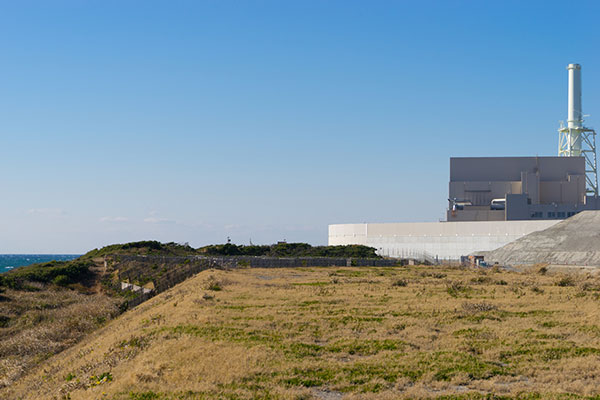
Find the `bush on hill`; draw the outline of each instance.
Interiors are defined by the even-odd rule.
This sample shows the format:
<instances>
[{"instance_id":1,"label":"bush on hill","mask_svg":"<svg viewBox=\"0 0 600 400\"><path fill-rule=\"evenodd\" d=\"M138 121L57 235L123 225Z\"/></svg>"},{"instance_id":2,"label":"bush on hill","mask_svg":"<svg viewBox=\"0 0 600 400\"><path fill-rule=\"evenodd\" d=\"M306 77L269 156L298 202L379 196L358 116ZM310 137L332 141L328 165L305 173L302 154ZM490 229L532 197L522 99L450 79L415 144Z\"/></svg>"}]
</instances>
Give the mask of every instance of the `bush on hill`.
<instances>
[{"instance_id":1,"label":"bush on hill","mask_svg":"<svg viewBox=\"0 0 600 400\"><path fill-rule=\"evenodd\" d=\"M198 251L200 254L207 255L232 256L250 255L251 256L266 256L270 249L270 246L260 245L252 245L248 246L238 245L227 243L228 244L210 245L199 248Z\"/></svg>"},{"instance_id":2,"label":"bush on hill","mask_svg":"<svg viewBox=\"0 0 600 400\"><path fill-rule=\"evenodd\" d=\"M90 264L84 261L75 260L77 261L54 261L27 266L18 268L0 275L0 286L16 289L22 289L27 282L31 282L48 283L53 282L60 285L66 285L74 283L80 283L90 277Z\"/></svg>"},{"instance_id":3,"label":"bush on hill","mask_svg":"<svg viewBox=\"0 0 600 400\"><path fill-rule=\"evenodd\" d=\"M382 258L376 254L376 248L360 245L339 245L337 246L321 246L313 248L313 255L319 257L344 257L367 258Z\"/></svg>"},{"instance_id":4,"label":"bush on hill","mask_svg":"<svg viewBox=\"0 0 600 400\"><path fill-rule=\"evenodd\" d=\"M257 256L280 257L338 257L345 258L349 257L362 258L381 258L376 253L376 248L360 245L332 246L312 246L306 243L279 243L271 245L238 245L230 243L204 246L196 250L187 244L163 243L156 241L140 241L130 243L109 245L102 248L93 250L84 255L81 259L88 259L110 255L117 255L121 254L132 255L188 256L193 255L222 256Z\"/></svg>"},{"instance_id":5,"label":"bush on hill","mask_svg":"<svg viewBox=\"0 0 600 400\"><path fill-rule=\"evenodd\" d=\"M376 249L371 247L360 245L332 246L314 246L304 243L279 243L272 245L253 245L247 246L228 243L219 245L211 245L200 248L198 252L203 255L224 256L258 256L281 257L339 257L344 258L348 257L363 258L381 258L375 253Z\"/></svg>"},{"instance_id":6,"label":"bush on hill","mask_svg":"<svg viewBox=\"0 0 600 400\"><path fill-rule=\"evenodd\" d=\"M139 241L122 244L115 244L92 250L85 254L82 258L89 258L102 257L108 255L120 254L141 255L160 255L181 256L192 255L196 254L196 250L187 244L180 244L172 242L168 243L162 243L158 241Z\"/></svg>"},{"instance_id":7,"label":"bush on hill","mask_svg":"<svg viewBox=\"0 0 600 400\"><path fill-rule=\"evenodd\" d=\"M274 257L305 257L314 256L314 251L317 247L313 248L311 245L304 243L276 243L278 244L271 245L269 253L266 255Z\"/></svg>"}]
</instances>

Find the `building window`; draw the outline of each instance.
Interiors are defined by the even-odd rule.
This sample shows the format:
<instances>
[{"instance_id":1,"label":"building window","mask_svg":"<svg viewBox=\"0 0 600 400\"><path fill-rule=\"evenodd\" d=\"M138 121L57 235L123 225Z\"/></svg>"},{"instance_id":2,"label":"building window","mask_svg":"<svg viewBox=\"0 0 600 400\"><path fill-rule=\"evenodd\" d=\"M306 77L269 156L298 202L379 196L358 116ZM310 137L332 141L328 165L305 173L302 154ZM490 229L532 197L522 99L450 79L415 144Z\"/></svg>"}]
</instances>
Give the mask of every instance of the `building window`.
<instances>
[{"instance_id":1,"label":"building window","mask_svg":"<svg viewBox=\"0 0 600 400\"><path fill-rule=\"evenodd\" d=\"M576 212L568 212L567 215L567 217L570 217L575 215L576 214L578 213Z\"/></svg>"},{"instance_id":2,"label":"building window","mask_svg":"<svg viewBox=\"0 0 600 400\"><path fill-rule=\"evenodd\" d=\"M532 219L533 218L543 218L543 212L539 211L536 211L531 214Z\"/></svg>"},{"instance_id":3,"label":"building window","mask_svg":"<svg viewBox=\"0 0 600 400\"><path fill-rule=\"evenodd\" d=\"M557 212L557 217L560 218L564 218L566 217L566 213L564 212Z\"/></svg>"},{"instance_id":4,"label":"building window","mask_svg":"<svg viewBox=\"0 0 600 400\"><path fill-rule=\"evenodd\" d=\"M547 215L548 218L556 218L556 212L548 212Z\"/></svg>"}]
</instances>

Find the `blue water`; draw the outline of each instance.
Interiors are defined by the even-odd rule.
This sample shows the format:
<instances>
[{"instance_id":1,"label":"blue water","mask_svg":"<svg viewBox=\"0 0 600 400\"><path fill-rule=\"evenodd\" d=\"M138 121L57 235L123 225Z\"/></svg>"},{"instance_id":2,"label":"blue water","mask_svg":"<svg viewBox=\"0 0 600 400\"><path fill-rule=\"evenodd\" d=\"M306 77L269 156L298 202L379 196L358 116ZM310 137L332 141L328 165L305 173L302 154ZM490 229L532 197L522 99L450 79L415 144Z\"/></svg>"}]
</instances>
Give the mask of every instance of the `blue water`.
<instances>
[{"instance_id":1,"label":"blue water","mask_svg":"<svg viewBox=\"0 0 600 400\"><path fill-rule=\"evenodd\" d=\"M46 262L54 260L61 261L73 260L81 255L48 254L0 254L0 273L8 271L15 268L32 264Z\"/></svg>"}]
</instances>

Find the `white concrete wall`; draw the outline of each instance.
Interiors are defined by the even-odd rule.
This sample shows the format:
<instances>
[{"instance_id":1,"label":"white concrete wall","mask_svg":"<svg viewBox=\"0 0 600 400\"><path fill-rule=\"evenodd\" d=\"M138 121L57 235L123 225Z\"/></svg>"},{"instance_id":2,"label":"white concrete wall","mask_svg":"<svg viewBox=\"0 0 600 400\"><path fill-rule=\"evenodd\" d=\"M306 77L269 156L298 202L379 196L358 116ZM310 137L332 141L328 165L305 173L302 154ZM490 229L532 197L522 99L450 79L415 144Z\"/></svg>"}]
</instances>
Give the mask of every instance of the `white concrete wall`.
<instances>
[{"instance_id":1,"label":"white concrete wall","mask_svg":"<svg viewBox=\"0 0 600 400\"><path fill-rule=\"evenodd\" d=\"M337 224L329 226L329 245L361 244L377 248L379 255L394 257L413 256L420 253L443 259L455 260L476 251L484 251L493 250L532 232L542 230L556 224L560 220L548 220L532 221L488 221L464 222L398 223Z\"/></svg>"}]
</instances>

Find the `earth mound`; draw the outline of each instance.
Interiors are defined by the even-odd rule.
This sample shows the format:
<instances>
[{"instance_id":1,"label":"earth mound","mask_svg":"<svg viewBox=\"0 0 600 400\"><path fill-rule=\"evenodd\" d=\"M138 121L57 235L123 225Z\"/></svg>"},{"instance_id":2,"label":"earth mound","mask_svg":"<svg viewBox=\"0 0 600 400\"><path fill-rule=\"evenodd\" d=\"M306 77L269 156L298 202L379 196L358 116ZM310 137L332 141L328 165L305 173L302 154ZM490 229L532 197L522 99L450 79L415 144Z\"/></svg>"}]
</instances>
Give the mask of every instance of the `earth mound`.
<instances>
[{"instance_id":1,"label":"earth mound","mask_svg":"<svg viewBox=\"0 0 600 400\"><path fill-rule=\"evenodd\" d=\"M563 265L592 266L600 266L600 211L583 211L542 231L534 232L491 252L486 253L486 261L512 265L543 263Z\"/></svg>"}]
</instances>

